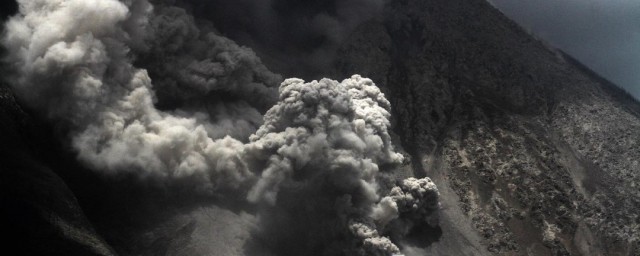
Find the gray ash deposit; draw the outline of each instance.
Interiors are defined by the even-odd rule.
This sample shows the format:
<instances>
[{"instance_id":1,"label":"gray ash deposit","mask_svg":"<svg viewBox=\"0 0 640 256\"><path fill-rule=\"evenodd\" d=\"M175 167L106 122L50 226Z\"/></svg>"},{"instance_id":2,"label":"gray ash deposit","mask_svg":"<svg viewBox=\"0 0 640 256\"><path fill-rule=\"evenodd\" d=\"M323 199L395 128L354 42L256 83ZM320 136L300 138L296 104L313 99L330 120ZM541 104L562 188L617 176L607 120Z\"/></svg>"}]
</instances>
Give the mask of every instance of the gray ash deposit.
<instances>
[{"instance_id":1,"label":"gray ash deposit","mask_svg":"<svg viewBox=\"0 0 640 256\"><path fill-rule=\"evenodd\" d=\"M26 1L20 1L19 13L5 18L13 7L3 9L4 29L2 34L3 60L0 89L0 169L1 228L10 250L22 255L535 255L640 255L640 103L566 54L532 37L484 0L361 0L308 2L244 0L233 6L222 1L175 0Z\"/></svg>"}]
</instances>

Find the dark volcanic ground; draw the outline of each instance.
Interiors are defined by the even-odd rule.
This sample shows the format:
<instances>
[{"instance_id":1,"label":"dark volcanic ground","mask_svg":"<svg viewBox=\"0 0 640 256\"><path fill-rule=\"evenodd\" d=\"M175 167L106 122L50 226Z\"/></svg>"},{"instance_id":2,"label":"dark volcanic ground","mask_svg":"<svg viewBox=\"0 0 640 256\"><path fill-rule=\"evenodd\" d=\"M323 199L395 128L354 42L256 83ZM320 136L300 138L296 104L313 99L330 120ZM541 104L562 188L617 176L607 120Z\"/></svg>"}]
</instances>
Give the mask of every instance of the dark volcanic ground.
<instances>
[{"instance_id":1,"label":"dark volcanic ground","mask_svg":"<svg viewBox=\"0 0 640 256\"><path fill-rule=\"evenodd\" d=\"M640 237L640 193L640 104L627 94L592 73L569 57L534 39L483 0L417 1L407 0L390 2L384 18L362 26L343 47L337 71L338 76L356 72L369 76L384 88L393 105L396 128L404 147L412 155L415 175L432 177L442 193L442 239L425 250L450 255L468 254L533 255L640 255L639 241Z\"/></svg>"},{"instance_id":2,"label":"dark volcanic ground","mask_svg":"<svg viewBox=\"0 0 640 256\"><path fill-rule=\"evenodd\" d=\"M395 131L403 148L412 159L411 167L415 176L430 176L438 186L441 194L440 232L435 242L417 241L411 245L416 254L427 253L438 255L640 255L640 104L615 86L598 77L566 55L534 39L483 0L396 0L389 3L383 16L360 26L343 45L331 77L342 78L358 73L372 78L385 92L393 105ZM254 219L233 207L198 207L178 195L137 188L126 179L107 180L77 166L69 152L55 138L59 127L44 124L19 105L7 85L0 87L0 173L1 231L14 238L4 242L29 254L60 255L199 255L208 252L217 255L240 255L246 233L236 226L251 226ZM235 237L216 237L216 228L224 228ZM217 245L236 245L238 250L216 251Z\"/></svg>"}]
</instances>

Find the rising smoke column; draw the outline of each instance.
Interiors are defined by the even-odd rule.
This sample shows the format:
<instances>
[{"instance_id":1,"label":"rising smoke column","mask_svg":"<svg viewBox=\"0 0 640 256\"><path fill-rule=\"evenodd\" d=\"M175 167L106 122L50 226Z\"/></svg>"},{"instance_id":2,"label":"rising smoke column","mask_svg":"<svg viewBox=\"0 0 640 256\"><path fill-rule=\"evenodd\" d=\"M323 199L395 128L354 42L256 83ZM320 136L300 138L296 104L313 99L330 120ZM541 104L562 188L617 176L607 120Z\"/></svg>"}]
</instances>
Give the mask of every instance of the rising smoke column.
<instances>
[{"instance_id":1,"label":"rising smoke column","mask_svg":"<svg viewBox=\"0 0 640 256\"><path fill-rule=\"evenodd\" d=\"M390 222L399 227L400 217L411 216L410 220L401 220L405 229L402 233L394 232L400 237L405 236L414 224L422 224L437 208L437 189L429 179L407 179L391 189L381 202L380 193L384 190L381 177L385 172L382 167L402 164L403 156L395 151L388 130L390 126L390 103L370 79L355 75L341 82L328 79L306 83L299 79L287 79L280 85L280 101L265 114L265 122L252 137L246 149L253 163L258 163L264 170L259 179L249 192L248 199L253 202L262 202L268 205L262 215L267 217L265 236L276 240L272 243L279 255L311 254L316 255L384 255L399 254L399 248L388 238L381 234Z\"/></svg>"},{"instance_id":2,"label":"rising smoke column","mask_svg":"<svg viewBox=\"0 0 640 256\"><path fill-rule=\"evenodd\" d=\"M401 155L395 152L389 134L390 104L371 80L356 75L341 82L325 79L308 83L298 79L287 79L276 89L281 77L268 71L251 50L217 34L210 23L201 26L182 9L164 5L154 8L145 0L118 1L112 0L20 0L20 14L8 20L2 42L9 52L7 60L16 68L12 84L19 97L31 107L52 120L68 127L72 145L83 163L106 174L130 173L158 184L190 184L196 192L208 194L247 195L246 200L261 206L261 232L272 235L272 243L279 251L328 254L387 255L399 253L399 249L385 234L399 234L386 227L402 225L408 227L433 213L438 191L428 179L405 181L387 192L380 183L381 166L394 166L402 161ZM292 241L298 241L297 246L285 248ZM259 113L273 104L263 117ZM149 73L155 74L153 84Z\"/></svg>"},{"instance_id":3,"label":"rising smoke column","mask_svg":"<svg viewBox=\"0 0 640 256\"><path fill-rule=\"evenodd\" d=\"M325 170L340 169L340 177L336 177L335 184L352 182L341 178L353 176L357 177L358 182L362 181L362 191L372 193L364 197L376 197L375 176L379 169L379 164L400 164L403 158L401 154L395 152L388 132L390 104L371 80L356 75L340 83L327 79L306 83L299 79L288 79L280 85L280 101L265 114L265 122L255 134L251 136L251 142L248 151L260 155L260 159L266 159L265 170L257 184L249 195L250 200L256 201L263 198L273 204L278 187L285 180L290 181L294 174L299 175L300 180L326 171L305 170L307 165L311 168L320 167ZM359 184L338 184L346 188L352 188ZM293 173L297 169L301 173Z\"/></svg>"},{"instance_id":4,"label":"rising smoke column","mask_svg":"<svg viewBox=\"0 0 640 256\"><path fill-rule=\"evenodd\" d=\"M183 9L165 4L159 4L154 7L154 14L150 19L149 30L146 37L147 47L138 57L136 63L148 70L154 79L154 88L161 100L165 99L183 105L188 102L197 101L207 94L219 94L224 93L238 101L243 101L265 111L277 101L277 86L283 79L279 76L269 71L251 49L239 45L227 38L219 36L211 24L205 21L197 21Z\"/></svg>"},{"instance_id":5,"label":"rising smoke column","mask_svg":"<svg viewBox=\"0 0 640 256\"><path fill-rule=\"evenodd\" d=\"M340 46L358 26L370 20L381 17L384 5L388 0L233 0L170 0L192 8L196 17L212 21L220 31L237 42L251 47L262 56L264 61L271 69L287 75L308 78L319 78L323 74L332 69L333 62L337 51Z\"/></svg>"},{"instance_id":6,"label":"rising smoke column","mask_svg":"<svg viewBox=\"0 0 640 256\"><path fill-rule=\"evenodd\" d=\"M151 29L158 23L151 23L152 7L145 1L129 1L124 3L112 0L102 1L89 0L47 1L21 1L21 15L12 18L7 24L7 33L3 41L6 47L12 50L8 60L16 64L18 73L15 85L16 92L31 106L44 112L53 120L62 120L71 127L72 143L78 152L80 160L97 169L112 173L124 171L138 173L143 177L162 181L186 179L191 180L198 190L209 191L236 189L253 178L254 174L249 171L239 155L243 150L243 143L216 131L219 123L229 122L233 124L240 122L230 118L213 123L211 111L196 110L168 112L158 110L154 105L157 98L147 70L134 67L132 63L137 49L153 51L154 47L145 44L148 36L155 40L164 35ZM261 68L253 73L263 72L265 77L274 77L266 69L250 61L232 63L206 58L210 56L229 59L228 55L242 55L234 60L257 59L249 49L239 47L215 34L208 33L204 36L211 41L197 41L211 53L200 60L220 72L212 71L206 75L222 77L229 73L253 68L244 64L250 63ZM270 90L268 84L261 84L249 79L233 84L239 88L252 87L253 97L273 98L274 89ZM218 84L204 83L196 90L184 87L183 83L173 83L174 90L184 91L175 98L183 99L185 94L206 96L208 92L218 89ZM238 101L232 107L244 115L260 116L247 102ZM166 63L176 69L187 59L188 68L196 68L198 60L185 54L180 60ZM172 42L166 42L164 49L170 49ZM175 53L168 50L169 59ZM162 84L171 84L164 79Z\"/></svg>"}]
</instances>

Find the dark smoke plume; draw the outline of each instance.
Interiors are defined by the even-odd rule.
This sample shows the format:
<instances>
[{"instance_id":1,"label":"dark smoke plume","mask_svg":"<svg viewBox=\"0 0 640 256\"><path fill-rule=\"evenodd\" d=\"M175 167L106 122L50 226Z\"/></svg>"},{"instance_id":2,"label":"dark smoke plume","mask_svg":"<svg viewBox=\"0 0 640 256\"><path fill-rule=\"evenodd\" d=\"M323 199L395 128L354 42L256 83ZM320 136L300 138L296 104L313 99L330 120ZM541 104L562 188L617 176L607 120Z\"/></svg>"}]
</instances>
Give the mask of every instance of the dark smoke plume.
<instances>
[{"instance_id":1,"label":"dark smoke plume","mask_svg":"<svg viewBox=\"0 0 640 256\"><path fill-rule=\"evenodd\" d=\"M196 17L207 20L212 21L223 34L242 44L247 45L254 49L272 69L287 75L301 76L307 78L318 78L332 66L337 49L356 27L365 22L381 16L386 0L239 0L235 1L223 0L178 0L172 1L192 9Z\"/></svg>"},{"instance_id":2,"label":"dark smoke plume","mask_svg":"<svg viewBox=\"0 0 640 256\"><path fill-rule=\"evenodd\" d=\"M437 188L428 178L400 180L395 188L386 177L391 170L382 170L380 166L393 166L402 163L402 155L395 151L389 134L390 104L372 80L355 75L341 82L328 79L306 83L294 78L285 80L268 70L252 50L220 35L211 22L197 20L182 8L163 3L154 6L145 0L25 0L20 2L20 13L8 20L2 42L9 51L7 61L13 64L12 86L24 102L51 120L65 125L80 162L107 175L122 173L135 174L143 181L159 185L186 185L199 194L238 195L260 208L261 234L270 237L269 245L279 253L371 255L396 255L401 251L389 237L399 241L414 225L429 223L437 205ZM358 1L345 1L327 17L311 13L312 18L338 23L330 29L349 29L355 22L340 17L354 15L347 5Z\"/></svg>"}]
</instances>

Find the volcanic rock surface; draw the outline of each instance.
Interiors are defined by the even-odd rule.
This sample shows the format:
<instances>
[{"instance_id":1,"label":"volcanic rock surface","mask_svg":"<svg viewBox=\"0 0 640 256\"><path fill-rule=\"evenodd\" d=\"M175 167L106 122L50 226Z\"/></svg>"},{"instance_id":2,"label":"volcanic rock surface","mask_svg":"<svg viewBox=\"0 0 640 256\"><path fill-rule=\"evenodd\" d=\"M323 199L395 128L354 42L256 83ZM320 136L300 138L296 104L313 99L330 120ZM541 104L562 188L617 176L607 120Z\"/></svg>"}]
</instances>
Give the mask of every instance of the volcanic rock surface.
<instances>
[{"instance_id":1,"label":"volcanic rock surface","mask_svg":"<svg viewBox=\"0 0 640 256\"><path fill-rule=\"evenodd\" d=\"M381 87L392 104L394 129L399 143L411 159L408 170L399 170L398 176L431 177L440 192L439 228L428 227L403 248L409 253L420 255L640 255L640 104L630 96L582 66L573 59L535 39L483 0L396 0L387 2L383 15L359 26L341 48L333 70L325 74L330 77L349 77L353 72L371 78ZM254 217L222 201L210 206L194 206L191 202L200 200L151 189L138 188L128 178L106 179L78 166L69 150L55 139L59 127L41 124L38 117L23 109L6 85L0 88L0 184L2 231L15 238L8 240L9 248L23 249L24 254L73 255L231 255L261 250L243 244L249 237L245 229L254 226ZM230 237L216 236L218 230L224 230ZM230 245L238 250L215 250Z\"/></svg>"},{"instance_id":2,"label":"volcanic rock surface","mask_svg":"<svg viewBox=\"0 0 640 256\"><path fill-rule=\"evenodd\" d=\"M383 18L362 25L343 46L335 73L340 74L358 72L379 82L392 103L396 127L403 146L412 155L414 175L431 177L440 189L443 208L441 214L442 238L424 251L452 255L639 255L640 221L640 197L638 187L640 180L640 104L624 92L594 74L571 58L535 39L483 0L428 1L406 0L389 2Z\"/></svg>"}]
</instances>

